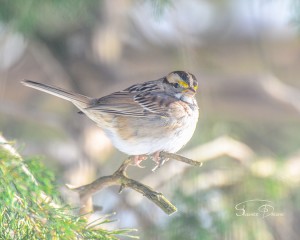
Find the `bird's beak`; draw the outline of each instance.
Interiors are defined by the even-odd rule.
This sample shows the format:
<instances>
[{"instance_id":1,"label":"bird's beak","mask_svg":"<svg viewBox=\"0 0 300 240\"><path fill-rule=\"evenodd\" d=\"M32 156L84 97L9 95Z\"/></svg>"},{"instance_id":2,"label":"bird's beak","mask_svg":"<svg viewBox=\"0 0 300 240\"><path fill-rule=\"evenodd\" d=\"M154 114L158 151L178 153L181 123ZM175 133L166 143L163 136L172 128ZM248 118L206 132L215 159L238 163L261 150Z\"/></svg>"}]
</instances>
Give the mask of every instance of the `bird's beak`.
<instances>
[{"instance_id":1,"label":"bird's beak","mask_svg":"<svg viewBox=\"0 0 300 240\"><path fill-rule=\"evenodd\" d=\"M184 89L184 94L191 96L194 96L196 92L197 91L193 88L189 88L185 90Z\"/></svg>"}]
</instances>

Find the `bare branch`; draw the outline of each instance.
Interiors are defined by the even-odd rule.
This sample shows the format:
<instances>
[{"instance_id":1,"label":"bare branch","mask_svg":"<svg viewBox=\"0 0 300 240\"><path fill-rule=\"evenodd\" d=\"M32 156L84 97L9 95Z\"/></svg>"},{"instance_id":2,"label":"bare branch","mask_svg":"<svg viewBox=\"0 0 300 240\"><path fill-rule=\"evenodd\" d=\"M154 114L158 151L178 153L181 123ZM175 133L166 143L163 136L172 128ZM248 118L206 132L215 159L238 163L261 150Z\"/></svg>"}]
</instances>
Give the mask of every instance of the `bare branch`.
<instances>
[{"instance_id":1,"label":"bare branch","mask_svg":"<svg viewBox=\"0 0 300 240\"><path fill-rule=\"evenodd\" d=\"M93 194L107 187L115 185L119 185L120 187L119 193L121 193L124 188L130 188L140 193L151 201L163 210L166 214L170 215L178 210L162 193L157 192L148 186L137 181L127 177L126 171L128 166L132 164L133 160L129 156L122 164L112 175L106 176L101 177L97 179L89 184L85 185L75 188L67 185L68 188L79 193L80 200L82 205L85 206ZM187 163L194 166L201 166L202 163L171 153L162 152L160 155L161 158L166 158L173 159Z\"/></svg>"},{"instance_id":2,"label":"bare branch","mask_svg":"<svg viewBox=\"0 0 300 240\"><path fill-rule=\"evenodd\" d=\"M189 164L193 166L197 166L201 167L202 166L202 162L197 161L193 160L190 159L173 153L163 152L161 152L160 155L160 157L165 158L167 158L183 162Z\"/></svg>"}]
</instances>

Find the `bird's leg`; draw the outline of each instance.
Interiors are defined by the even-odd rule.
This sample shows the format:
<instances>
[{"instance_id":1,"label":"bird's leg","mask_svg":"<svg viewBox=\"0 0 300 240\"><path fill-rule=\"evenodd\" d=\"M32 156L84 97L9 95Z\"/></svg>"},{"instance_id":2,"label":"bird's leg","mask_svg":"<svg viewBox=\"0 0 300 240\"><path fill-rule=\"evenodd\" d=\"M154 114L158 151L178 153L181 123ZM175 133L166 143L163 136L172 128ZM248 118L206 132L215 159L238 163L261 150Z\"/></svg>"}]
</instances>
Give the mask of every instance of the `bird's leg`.
<instances>
[{"instance_id":1,"label":"bird's leg","mask_svg":"<svg viewBox=\"0 0 300 240\"><path fill-rule=\"evenodd\" d=\"M148 158L147 157L146 155L134 155L136 156L132 156L133 161L133 163L134 161L133 166L136 166L140 168L144 168L145 167L139 164L144 160Z\"/></svg>"},{"instance_id":2,"label":"bird's leg","mask_svg":"<svg viewBox=\"0 0 300 240\"><path fill-rule=\"evenodd\" d=\"M161 158L160 156L160 152L158 152L160 151L156 152L152 155L152 159L156 164L154 168L151 170L154 171L162 166L165 162L166 161L169 159L165 158Z\"/></svg>"}]
</instances>

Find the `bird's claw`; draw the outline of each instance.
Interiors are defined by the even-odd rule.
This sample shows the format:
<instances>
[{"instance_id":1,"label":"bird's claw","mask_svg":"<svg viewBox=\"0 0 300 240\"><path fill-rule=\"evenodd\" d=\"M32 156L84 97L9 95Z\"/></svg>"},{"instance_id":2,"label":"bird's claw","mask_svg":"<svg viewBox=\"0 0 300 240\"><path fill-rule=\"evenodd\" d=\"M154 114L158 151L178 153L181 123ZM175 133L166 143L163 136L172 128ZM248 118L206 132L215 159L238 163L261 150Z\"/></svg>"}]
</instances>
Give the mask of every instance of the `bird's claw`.
<instances>
[{"instance_id":1,"label":"bird's claw","mask_svg":"<svg viewBox=\"0 0 300 240\"><path fill-rule=\"evenodd\" d=\"M152 159L156 164L154 168L152 169L153 173L155 171L163 165L163 164L169 159L160 157L160 152L156 152L152 157Z\"/></svg>"},{"instance_id":2,"label":"bird's claw","mask_svg":"<svg viewBox=\"0 0 300 240\"><path fill-rule=\"evenodd\" d=\"M138 156L133 156L133 164L131 165L136 166L140 168L145 168L145 166L143 166L142 167L141 162L147 158L147 156L143 155L136 155Z\"/></svg>"}]
</instances>

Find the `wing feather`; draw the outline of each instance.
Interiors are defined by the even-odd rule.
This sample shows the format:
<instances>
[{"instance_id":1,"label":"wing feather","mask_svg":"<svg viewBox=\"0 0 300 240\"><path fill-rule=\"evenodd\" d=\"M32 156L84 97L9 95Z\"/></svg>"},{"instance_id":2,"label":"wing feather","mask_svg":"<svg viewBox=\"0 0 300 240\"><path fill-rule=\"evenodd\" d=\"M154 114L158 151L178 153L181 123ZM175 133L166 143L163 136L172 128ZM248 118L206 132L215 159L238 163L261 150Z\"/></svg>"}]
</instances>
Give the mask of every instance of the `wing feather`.
<instances>
[{"instance_id":1,"label":"wing feather","mask_svg":"<svg viewBox=\"0 0 300 240\"><path fill-rule=\"evenodd\" d=\"M99 111L104 113L127 116L138 117L161 116L166 116L169 104L175 101L179 101L175 98L167 95L162 91L162 86L158 84L154 83L147 83L132 86L122 91L113 93L104 97L94 100L86 110L93 111Z\"/></svg>"}]
</instances>

